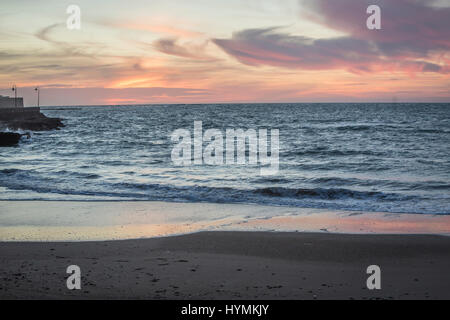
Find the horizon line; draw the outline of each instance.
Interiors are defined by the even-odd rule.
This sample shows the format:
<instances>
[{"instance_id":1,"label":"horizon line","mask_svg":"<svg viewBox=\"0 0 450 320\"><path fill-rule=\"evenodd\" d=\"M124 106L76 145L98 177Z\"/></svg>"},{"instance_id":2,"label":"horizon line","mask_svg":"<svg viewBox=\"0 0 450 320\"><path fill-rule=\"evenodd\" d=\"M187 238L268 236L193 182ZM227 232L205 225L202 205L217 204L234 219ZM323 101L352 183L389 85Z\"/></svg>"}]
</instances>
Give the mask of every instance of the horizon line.
<instances>
[{"instance_id":1,"label":"horizon line","mask_svg":"<svg viewBox=\"0 0 450 320\"><path fill-rule=\"evenodd\" d=\"M446 102L419 101L415 102L402 101L392 102L374 102L376 101L366 102L363 101L359 102L333 102L327 101L329 102L215 102L207 103L209 102L193 103L155 103L133 104L87 104L65 105L50 105L40 106L40 108L63 107L104 107L108 106L111 107L134 106L138 107L141 106L159 106L164 105L168 106L191 105L221 105L219 104L228 105L251 104L424 104L428 103L433 104L450 104L450 101ZM31 105L24 108L33 107L37 107L37 105Z\"/></svg>"}]
</instances>

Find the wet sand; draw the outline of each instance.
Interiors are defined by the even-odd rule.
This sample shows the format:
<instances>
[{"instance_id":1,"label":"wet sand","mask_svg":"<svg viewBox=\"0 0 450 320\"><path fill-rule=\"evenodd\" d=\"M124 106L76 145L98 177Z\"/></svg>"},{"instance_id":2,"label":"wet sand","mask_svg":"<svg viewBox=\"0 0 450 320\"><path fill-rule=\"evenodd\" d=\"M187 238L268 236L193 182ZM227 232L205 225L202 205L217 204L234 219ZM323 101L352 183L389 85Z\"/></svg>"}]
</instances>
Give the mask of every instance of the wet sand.
<instances>
[{"instance_id":1,"label":"wet sand","mask_svg":"<svg viewBox=\"0 0 450 320\"><path fill-rule=\"evenodd\" d=\"M140 239L187 234L205 231L269 231L292 232L324 232L350 234L429 234L450 235L450 215L410 214L348 211L244 204L180 203L144 201L0 201L0 241L95 241Z\"/></svg>"},{"instance_id":2,"label":"wet sand","mask_svg":"<svg viewBox=\"0 0 450 320\"><path fill-rule=\"evenodd\" d=\"M227 232L218 231L151 239L85 242L0 242L0 299L215 299L450 299L450 237L434 235L358 235L321 233ZM74 264L81 268L81 290L70 291L66 287L66 267ZM380 265L382 290L368 290L366 286L367 275L366 270L369 265Z\"/></svg>"}]
</instances>

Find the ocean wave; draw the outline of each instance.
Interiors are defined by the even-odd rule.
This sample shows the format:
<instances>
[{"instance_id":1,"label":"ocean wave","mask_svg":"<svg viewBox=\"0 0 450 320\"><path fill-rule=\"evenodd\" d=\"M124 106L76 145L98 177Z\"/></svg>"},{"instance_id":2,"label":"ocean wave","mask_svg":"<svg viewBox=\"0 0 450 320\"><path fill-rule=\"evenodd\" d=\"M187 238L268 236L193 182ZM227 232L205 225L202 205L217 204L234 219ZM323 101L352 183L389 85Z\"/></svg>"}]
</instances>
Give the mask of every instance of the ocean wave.
<instances>
[{"instance_id":1,"label":"ocean wave","mask_svg":"<svg viewBox=\"0 0 450 320\"><path fill-rule=\"evenodd\" d=\"M22 170L14 168L10 168L6 169L1 169L0 172L2 174L9 175L14 174L18 172L22 171Z\"/></svg>"},{"instance_id":2,"label":"ocean wave","mask_svg":"<svg viewBox=\"0 0 450 320\"><path fill-rule=\"evenodd\" d=\"M344 125L346 126L341 126L335 127L336 130L341 131L365 131L374 128L374 126L364 125Z\"/></svg>"},{"instance_id":3,"label":"ocean wave","mask_svg":"<svg viewBox=\"0 0 450 320\"><path fill-rule=\"evenodd\" d=\"M277 187L269 187L267 188L258 189L253 192L264 195L274 197L308 198L316 198L326 200L334 200L347 198L365 200L375 198L379 200L392 200L401 201L410 200L414 197L405 196L393 193L372 192L356 191L342 188L338 189L326 189L322 188L306 189L303 188L293 189Z\"/></svg>"},{"instance_id":4,"label":"ocean wave","mask_svg":"<svg viewBox=\"0 0 450 320\"><path fill-rule=\"evenodd\" d=\"M288 157L293 156L339 156L345 157L348 156L372 156L381 157L387 154L384 152L380 152L369 150L351 150L329 149L322 147L315 148L311 148L307 149L307 148L300 150L294 150L282 153L283 155Z\"/></svg>"},{"instance_id":5,"label":"ocean wave","mask_svg":"<svg viewBox=\"0 0 450 320\"><path fill-rule=\"evenodd\" d=\"M214 187L202 185L186 186L180 186L152 183L119 182L113 183L98 182L97 179L85 179L91 182L80 185L73 185L66 180L56 179L42 179L30 173L26 179L14 179L18 176L8 178L7 175L14 175L13 170L1 170L4 174L0 182L0 186L5 187L9 190L14 190L42 194L39 200L52 199L51 194L72 196L77 197L83 196L87 200L100 197L115 200L157 201L194 202L225 203L252 203L270 205L351 210L401 212L413 212L413 209L401 209L400 203L413 204L424 200L417 196L410 196L394 193L389 193L373 191L360 191L343 188L297 188L271 187L248 189L242 189L230 187ZM8 198L0 197L4 200L12 200L14 193L8 193ZM16 172L24 177L24 172L20 170ZM428 213L443 213L434 211ZM35 196L27 200L34 200Z\"/></svg>"},{"instance_id":6,"label":"ocean wave","mask_svg":"<svg viewBox=\"0 0 450 320\"><path fill-rule=\"evenodd\" d=\"M450 132L449 130L433 129L420 129L412 128L415 132L424 133L442 134L449 134Z\"/></svg>"}]
</instances>

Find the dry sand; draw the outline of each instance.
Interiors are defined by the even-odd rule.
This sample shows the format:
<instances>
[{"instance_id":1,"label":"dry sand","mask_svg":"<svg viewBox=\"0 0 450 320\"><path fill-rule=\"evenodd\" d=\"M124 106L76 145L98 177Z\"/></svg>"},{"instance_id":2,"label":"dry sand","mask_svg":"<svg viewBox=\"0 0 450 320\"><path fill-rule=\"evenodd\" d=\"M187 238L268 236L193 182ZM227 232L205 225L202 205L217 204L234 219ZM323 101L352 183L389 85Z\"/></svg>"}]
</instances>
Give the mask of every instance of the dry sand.
<instances>
[{"instance_id":1,"label":"dry sand","mask_svg":"<svg viewBox=\"0 0 450 320\"><path fill-rule=\"evenodd\" d=\"M443 236L411 235L354 235L315 233L227 232L203 232L188 235L142 240L132 240L97 242L0 242L0 299L124 299L360 299L450 299L450 238ZM80 266L82 274L82 290L69 291L66 287L66 267L73 264ZM373 264L381 266L382 290L370 291L366 288L366 268Z\"/></svg>"}]
</instances>

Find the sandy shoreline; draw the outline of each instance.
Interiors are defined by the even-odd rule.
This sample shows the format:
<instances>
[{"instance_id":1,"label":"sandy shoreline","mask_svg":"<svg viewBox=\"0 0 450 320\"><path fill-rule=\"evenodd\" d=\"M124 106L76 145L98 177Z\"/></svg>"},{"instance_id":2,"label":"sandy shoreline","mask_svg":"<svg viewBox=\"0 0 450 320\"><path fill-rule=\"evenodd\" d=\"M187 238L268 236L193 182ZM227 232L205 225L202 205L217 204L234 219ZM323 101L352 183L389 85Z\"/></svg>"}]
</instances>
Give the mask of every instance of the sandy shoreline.
<instances>
[{"instance_id":1,"label":"sandy shoreline","mask_svg":"<svg viewBox=\"0 0 450 320\"><path fill-rule=\"evenodd\" d=\"M128 299L132 298L145 299L376 299L450 299L450 238L436 235L360 235L312 233L238 232L203 232L188 235L140 240L80 242L0 242L0 299ZM372 264L380 265L382 273L382 290L370 292L366 287L366 268ZM72 264L80 266L82 274L82 290L70 292L66 287L66 267Z\"/></svg>"},{"instance_id":2,"label":"sandy shoreline","mask_svg":"<svg viewBox=\"0 0 450 320\"><path fill-rule=\"evenodd\" d=\"M244 204L182 203L149 201L0 201L0 241L93 241L139 239L189 234L204 231L271 231L294 232L324 232L350 234L427 234L450 235L450 215L408 214L375 212L341 211L336 210Z\"/></svg>"}]
</instances>

